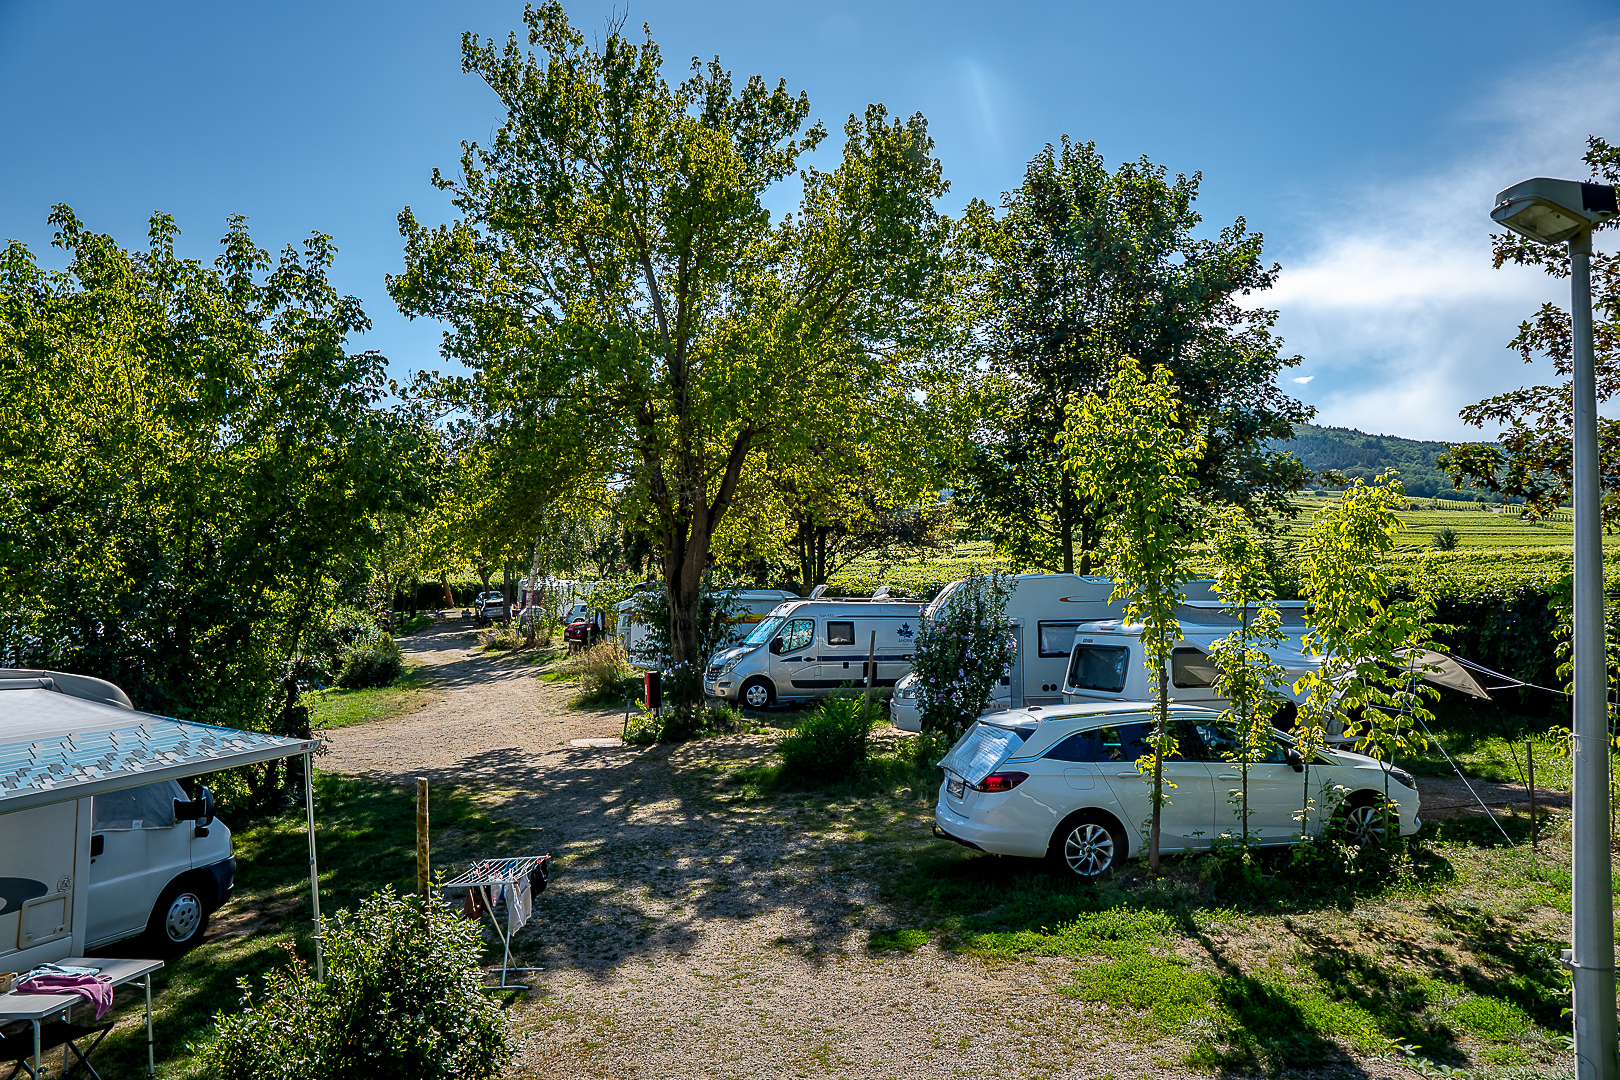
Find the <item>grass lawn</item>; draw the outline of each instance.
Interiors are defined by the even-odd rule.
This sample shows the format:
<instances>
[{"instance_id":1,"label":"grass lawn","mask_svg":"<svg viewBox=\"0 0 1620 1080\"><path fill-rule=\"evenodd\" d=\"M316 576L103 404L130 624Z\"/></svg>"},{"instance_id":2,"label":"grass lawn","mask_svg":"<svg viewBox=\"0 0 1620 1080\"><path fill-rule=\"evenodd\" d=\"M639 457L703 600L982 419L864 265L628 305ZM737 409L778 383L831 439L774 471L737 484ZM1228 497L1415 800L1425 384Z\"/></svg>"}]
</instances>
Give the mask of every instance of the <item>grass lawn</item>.
<instances>
[{"instance_id":1,"label":"grass lawn","mask_svg":"<svg viewBox=\"0 0 1620 1080\"><path fill-rule=\"evenodd\" d=\"M390 686L364 689L345 689L334 687L304 692L300 700L310 711L312 728L317 731L387 718L404 710L417 699L425 683L414 669L408 669L402 677Z\"/></svg>"},{"instance_id":2,"label":"grass lawn","mask_svg":"<svg viewBox=\"0 0 1620 1080\"><path fill-rule=\"evenodd\" d=\"M215 918L205 943L154 974L154 1028L160 1077L199 1077L187 1047L207 1037L216 1011L237 1011L242 998L237 981L247 977L258 991L263 973L288 963L292 951L312 963L313 945L304 811L301 805L281 814L234 825L233 842L238 865L234 897ZM323 912L329 915L388 885L401 892L415 891L414 793L382 784L349 780L316 772L317 833ZM435 858L447 861L468 850L497 851L514 838L514 831L478 810L463 791L436 785L432 793ZM105 1076L145 1075L144 1011L138 993L124 990L112 1015L119 1024L94 1059ZM121 943L107 951L132 953L134 943Z\"/></svg>"}]
</instances>

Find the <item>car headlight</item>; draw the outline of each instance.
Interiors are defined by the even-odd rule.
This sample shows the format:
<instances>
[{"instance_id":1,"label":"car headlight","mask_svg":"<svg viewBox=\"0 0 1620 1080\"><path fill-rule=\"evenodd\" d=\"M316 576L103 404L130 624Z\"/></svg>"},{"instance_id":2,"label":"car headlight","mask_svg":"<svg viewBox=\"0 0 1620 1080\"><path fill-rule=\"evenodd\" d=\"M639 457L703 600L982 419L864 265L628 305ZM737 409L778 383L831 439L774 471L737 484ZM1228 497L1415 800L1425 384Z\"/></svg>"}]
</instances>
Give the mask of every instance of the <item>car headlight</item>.
<instances>
[{"instance_id":1,"label":"car headlight","mask_svg":"<svg viewBox=\"0 0 1620 1080\"><path fill-rule=\"evenodd\" d=\"M1391 766L1388 770L1390 777L1410 789L1415 791L1417 787L1416 781L1412 774L1403 769Z\"/></svg>"},{"instance_id":2,"label":"car headlight","mask_svg":"<svg viewBox=\"0 0 1620 1080\"><path fill-rule=\"evenodd\" d=\"M912 681L895 687L895 697L900 700L907 701L913 700L917 697L918 686L916 681Z\"/></svg>"},{"instance_id":3,"label":"car headlight","mask_svg":"<svg viewBox=\"0 0 1620 1080\"><path fill-rule=\"evenodd\" d=\"M742 658L742 655L738 655L725 662L722 666L719 674L719 678L724 678L729 675L737 666Z\"/></svg>"}]
</instances>

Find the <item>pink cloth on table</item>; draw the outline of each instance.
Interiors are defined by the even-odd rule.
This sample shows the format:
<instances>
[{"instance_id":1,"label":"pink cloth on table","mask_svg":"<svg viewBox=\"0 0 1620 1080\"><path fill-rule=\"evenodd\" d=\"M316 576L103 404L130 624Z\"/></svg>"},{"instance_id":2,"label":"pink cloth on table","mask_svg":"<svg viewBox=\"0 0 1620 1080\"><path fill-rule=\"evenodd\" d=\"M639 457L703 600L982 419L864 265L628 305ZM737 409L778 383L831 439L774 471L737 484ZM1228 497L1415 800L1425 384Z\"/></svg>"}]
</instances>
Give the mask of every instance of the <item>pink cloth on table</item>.
<instances>
[{"instance_id":1,"label":"pink cloth on table","mask_svg":"<svg viewBox=\"0 0 1620 1080\"><path fill-rule=\"evenodd\" d=\"M109 1009L113 999L113 988L109 977L101 975L39 975L18 983L17 990L27 993L71 993L83 996L95 1006L96 1020L102 1018Z\"/></svg>"}]
</instances>

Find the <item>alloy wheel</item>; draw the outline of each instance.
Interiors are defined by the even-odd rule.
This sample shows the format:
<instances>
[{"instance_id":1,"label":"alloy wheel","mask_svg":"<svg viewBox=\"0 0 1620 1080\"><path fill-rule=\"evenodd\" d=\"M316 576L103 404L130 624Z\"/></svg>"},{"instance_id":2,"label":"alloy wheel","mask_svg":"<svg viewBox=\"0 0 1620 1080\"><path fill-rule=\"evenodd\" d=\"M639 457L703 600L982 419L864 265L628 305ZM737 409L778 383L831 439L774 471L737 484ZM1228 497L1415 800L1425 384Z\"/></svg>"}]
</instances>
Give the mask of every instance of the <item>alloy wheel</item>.
<instances>
[{"instance_id":1,"label":"alloy wheel","mask_svg":"<svg viewBox=\"0 0 1620 1080\"><path fill-rule=\"evenodd\" d=\"M749 708L762 709L768 706L770 697L769 690L763 683L755 682L744 688L743 695L744 702Z\"/></svg>"},{"instance_id":2,"label":"alloy wheel","mask_svg":"<svg viewBox=\"0 0 1620 1080\"><path fill-rule=\"evenodd\" d=\"M1364 804L1350 808L1346 816L1346 837L1357 846L1364 847L1382 845L1385 839L1384 808L1376 804Z\"/></svg>"},{"instance_id":3,"label":"alloy wheel","mask_svg":"<svg viewBox=\"0 0 1620 1080\"><path fill-rule=\"evenodd\" d=\"M1069 832L1064 842L1063 854L1064 862L1072 872L1081 877L1094 877L1104 872L1113 864L1115 855L1115 842L1109 831L1103 826L1094 822L1087 822L1079 825Z\"/></svg>"}]
</instances>

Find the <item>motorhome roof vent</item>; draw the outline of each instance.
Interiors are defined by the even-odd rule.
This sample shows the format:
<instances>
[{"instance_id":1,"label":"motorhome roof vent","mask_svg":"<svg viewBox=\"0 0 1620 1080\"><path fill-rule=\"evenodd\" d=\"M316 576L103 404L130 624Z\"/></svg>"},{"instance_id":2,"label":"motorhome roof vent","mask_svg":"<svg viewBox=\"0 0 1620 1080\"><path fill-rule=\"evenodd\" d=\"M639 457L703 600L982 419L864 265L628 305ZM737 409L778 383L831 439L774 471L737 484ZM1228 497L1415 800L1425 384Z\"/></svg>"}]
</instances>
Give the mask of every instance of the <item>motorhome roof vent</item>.
<instances>
[{"instance_id":1,"label":"motorhome roof vent","mask_svg":"<svg viewBox=\"0 0 1620 1080\"><path fill-rule=\"evenodd\" d=\"M871 598L874 599L885 599L890 597L891 593L891 586L884 585L875 590Z\"/></svg>"},{"instance_id":2,"label":"motorhome roof vent","mask_svg":"<svg viewBox=\"0 0 1620 1080\"><path fill-rule=\"evenodd\" d=\"M821 584L814 587L809 595L809 599L819 599L825 594L829 586L826 584Z\"/></svg>"},{"instance_id":3,"label":"motorhome roof vent","mask_svg":"<svg viewBox=\"0 0 1620 1080\"><path fill-rule=\"evenodd\" d=\"M0 690L33 689L57 690L54 679L41 677L38 678L0 679Z\"/></svg>"}]
</instances>

